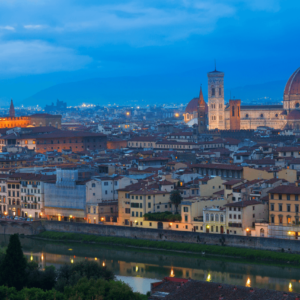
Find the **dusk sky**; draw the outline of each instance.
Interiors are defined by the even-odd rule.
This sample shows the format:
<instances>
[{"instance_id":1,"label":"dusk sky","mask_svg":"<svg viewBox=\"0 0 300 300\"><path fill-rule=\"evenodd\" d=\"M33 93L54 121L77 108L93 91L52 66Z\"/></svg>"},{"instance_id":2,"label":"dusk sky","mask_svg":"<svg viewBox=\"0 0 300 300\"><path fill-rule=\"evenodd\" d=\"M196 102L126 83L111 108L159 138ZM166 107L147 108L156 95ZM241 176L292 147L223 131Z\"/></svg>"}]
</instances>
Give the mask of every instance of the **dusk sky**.
<instances>
[{"instance_id":1,"label":"dusk sky","mask_svg":"<svg viewBox=\"0 0 300 300\"><path fill-rule=\"evenodd\" d=\"M206 73L214 68L214 58L217 62L217 68L225 72L227 86L232 87L256 83L263 83L278 80L287 80L293 71L299 67L299 18L300 0L189 0L141 1L87 0L83 1L55 0L0 0L0 99L7 97L25 98L38 91L54 84L98 77L137 76L143 75L180 74L184 76L190 72L199 73L199 82L206 84Z\"/></svg>"}]
</instances>

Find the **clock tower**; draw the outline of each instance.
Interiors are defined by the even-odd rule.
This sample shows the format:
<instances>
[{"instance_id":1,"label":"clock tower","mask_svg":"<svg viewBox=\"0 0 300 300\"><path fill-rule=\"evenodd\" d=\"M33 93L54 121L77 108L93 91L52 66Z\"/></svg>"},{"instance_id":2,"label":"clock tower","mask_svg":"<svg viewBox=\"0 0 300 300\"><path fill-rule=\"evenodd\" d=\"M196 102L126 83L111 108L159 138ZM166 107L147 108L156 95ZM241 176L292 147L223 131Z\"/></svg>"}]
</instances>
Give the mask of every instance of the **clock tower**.
<instances>
[{"instance_id":1,"label":"clock tower","mask_svg":"<svg viewBox=\"0 0 300 300\"><path fill-rule=\"evenodd\" d=\"M215 70L207 74L208 78L208 116L209 130L219 129L224 131L225 127L225 117L224 94L224 73L219 71Z\"/></svg>"}]
</instances>

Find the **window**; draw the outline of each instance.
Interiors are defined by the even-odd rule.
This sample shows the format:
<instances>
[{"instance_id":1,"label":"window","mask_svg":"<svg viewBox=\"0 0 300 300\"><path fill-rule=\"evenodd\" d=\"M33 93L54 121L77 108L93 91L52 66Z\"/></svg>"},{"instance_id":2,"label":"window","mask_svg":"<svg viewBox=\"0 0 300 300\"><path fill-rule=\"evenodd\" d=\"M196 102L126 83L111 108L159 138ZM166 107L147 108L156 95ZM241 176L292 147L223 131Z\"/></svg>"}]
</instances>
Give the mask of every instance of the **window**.
<instances>
[{"instance_id":1,"label":"window","mask_svg":"<svg viewBox=\"0 0 300 300\"><path fill-rule=\"evenodd\" d=\"M259 116L262 118L265 116L262 114Z\"/></svg>"},{"instance_id":2,"label":"window","mask_svg":"<svg viewBox=\"0 0 300 300\"><path fill-rule=\"evenodd\" d=\"M104 182L104 186L108 186L108 182Z\"/></svg>"},{"instance_id":3,"label":"window","mask_svg":"<svg viewBox=\"0 0 300 300\"><path fill-rule=\"evenodd\" d=\"M219 88L219 96L223 95L222 94L222 90L223 89Z\"/></svg>"},{"instance_id":4,"label":"window","mask_svg":"<svg viewBox=\"0 0 300 300\"><path fill-rule=\"evenodd\" d=\"M290 195L287 195L287 200L290 200Z\"/></svg>"},{"instance_id":5,"label":"window","mask_svg":"<svg viewBox=\"0 0 300 300\"><path fill-rule=\"evenodd\" d=\"M148 208L151 208L151 204L152 203L148 202Z\"/></svg>"},{"instance_id":6,"label":"window","mask_svg":"<svg viewBox=\"0 0 300 300\"><path fill-rule=\"evenodd\" d=\"M236 214L234 214L234 219L236 219Z\"/></svg>"},{"instance_id":7,"label":"window","mask_svg":"<svg viewBox=\"0 0 300 300\"><path fill-rule=\"evenodd\" d=\"M281 216L279 216L279 224L282 224L283 222L283 217Z\"/></svg>"},{"instance_id":8,"label":"window","mask_svg":"<svg viewBox=\"0 0 300 300\"><path fill-rule=\"evenodd\" d=\"M283 195L279 194L279 200L282 200L282 196Z\"/></svg>"},{"instance_id":9,"label":"window","mask_svg":"<svg viewBox=\"0 0 300 300\"><path fill-rule=\"evenodd\" d=\"M209 214L206 214L206 221L209 222Z\"/></svg>"},{"instance_id":10,"label":"window","mask_svg":"<svg viewBox=\"0 0 300 300\"><path fill-rule=\"evenodd\" d=\"M215 96L215 88L212 88L212 96Z\"/></svg>"},{"instance_id":11,"label":"window","mask_svg":"<svg viewBox=\"0 0 300 300\"><path fill-rule=\"evenodd\" d=\"M185 215L185 222L188 222L188 217L189 216Z\"/></svg>"},{"instance_id":12,"label":"window","mask_svg":"<svg viewBox=\"0 0 300 300\"><path fill-rule=\"evenodd\" d=\"M138 217L138 212L136 212L136 217Z\"/></svg>"},{"instance_id":13,"label":"window","mask_svg":"<svg viewBox=\"0 0 300 300\"><path fill-rule=\"evenodd\" d=\"M151 199L151 196L148 196L148 199Z\"/></svg>"},{"instance_id":14,"label":"window","mask_svg":"<svg viewBox=\"0 0 300 300\"><path fill-rule=\"evenodd\" d=\"M299 210L299 205L295 205L295 212L297 212L298 214Z\"/></svg>"},{"instance_id":15,"label":"window","mask_svg":"<svg viewBox=\"0 0 300 300\"><path fill-rule=\"evenodd\" d=\"M142 217L143 216L141 211L140 213L140 217Z\"/></svg>"},{"instance_id":16,"label":"window","mask_svg":"<svg viewBox=\"0 0 300 300\"><path fill-rule=\"evenodd\" d=\"M287 212L290 212L290 205L288 203L287 208Z\"/></svg>"},{"instance_id":17,"label":"window","mask_svg":"<svg viewBox=\"0 0 300 300\"><path fill-rule=\"evenodd\" d=\"M130 214L130 208L125 208L125 212L126 214Z\"/></svg>"},{"instance_id":18,"label":"window","mask_svg":"<svg viewBox=\"0 0 300 300\"><path fill-rule=\"evenodd\" d=\"M132 217L134 217L134 211L132 211Z\"/></svg>"},{"instance_id":19,"label":"window","mask_svg":"<svg viewBox=\"0 0 300 300\"><path fill-rule=\"evenodd\" d=\"M274 194L271 194L271 199L274 199Z\"/></svg>"},{"instance_id":20,"label":"window","mask_svg":"<svg viewBox=\"0 0 300 300\"><path fill-rule=\"evenodd\" d=\"M279 211L282 211L282 204L279 204Z\"/></svg>"},{"instance_id":21,"label":"window","mask_svg":"<svg viewBox=\"0 0 300 300\"><path fill-rule=\"evenodd\" d=\"M222 214L220 217L220 221L223 222L224 222L224 216Z\"/></svg>"},{"instance_id":22,"label":"window","mask_svg":"<svg viewBox=\"0 0 300 300\"><path fill-rule=\"evenodd\" d=\"M219 215L217 213L215 216L215 221L218 222L219 220Z\"/></svg>"},{"instance_id":23,"label":"window","mask_svg":"<svg viewBox=\"0 0 300 300\"><path fill-rule=\"evenodd\" d=\"M255 206L253 206L253 210L255 210Z\"/></svg>"},{"instance_id":24,"label":"window","mask_svg":"<svg viewBox=\"0 0 300 300\"><path fill-rule=\"evenodd\" d=\"M184 207L183 210L184 212L188 212L188 207Z\"/></svg>"},{"instance_id":25,"label":"window","mask_svg":"<svg viewBox=\"0 0 300 300\"><path fill-rule=\"evenodd\" d=\"M270 206L270 210L273 211L274 211L274 204L271 204Z\"/></svg>"},{"instance_id":26,"label":"window","mask_svg":"<svg viewBox=\"0 0 300 300\"><path fill-rule=\"evenodd\" d=\"M274 223L274 216L271 216L271 223Z\"/></svg>"},{"instance_id":27,"label":"window","mask_svg":"<svg viewBox=\"0 0 300 300\"><path fill-rule=\"evenodd\" d=\"M241 215L238 215L238 219L241 219Z\"/></svg>"},{"instance_id":28,"label":"window","mask_svg":"<svg viewBox=\"0 0 300 300\"><path fill-rule=\"evenodd\" d=\"M92 183L92 187L95 187L95 183Z\"/></svg>"},{"instance_id":29,"label":"window","mask_svg":"<svg viewBox=\"0 0 300 300\"><path fill-rule=\"evenodd\" d=\"M295 201L298 201L298 195L295 195Z\"/></svg>"},{"instance_id":30,"label":"window","mask_svg":"<svg viewBox=\"0 0 300 300\"><path fill-rule=\"evenodd\" d=\"M214 215L212 213L210 217L211 221L214 221Z\"/></svg>"}]
</instances>

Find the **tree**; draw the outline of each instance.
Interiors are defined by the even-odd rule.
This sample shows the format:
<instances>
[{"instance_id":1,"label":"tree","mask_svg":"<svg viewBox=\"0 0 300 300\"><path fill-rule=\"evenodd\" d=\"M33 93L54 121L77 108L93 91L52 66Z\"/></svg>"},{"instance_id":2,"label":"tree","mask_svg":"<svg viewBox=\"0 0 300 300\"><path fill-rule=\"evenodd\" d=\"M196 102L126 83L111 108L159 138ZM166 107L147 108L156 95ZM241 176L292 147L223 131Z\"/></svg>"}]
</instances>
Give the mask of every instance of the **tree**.
<instances>
[{"instance_id":1,"label":"tree","mask_svg":"<svg viewBox=\"0 0 300 300\"><path fill-rule=\"evenodd\" d=\"M183 199L179 191L177 190L173 190L170 194L170 201L175 205L176 211L176 215L178 212L178 207L181 203L182 199Z\"/></svg>"},{"instance_id":2,"label":"tree","mask_svg":"<svg viewBox=\"0 0 300 300\"><path fill-rule=\"evenodd\" d=\"M27 261L23 254L19 238L17 234L15 234L10 236L9 244L8 245L5 256L1 264L1 276L0 281L2 285L6 285L9 287L14 287L18 290L21 290L26 284L26 273Z\"/></svg>"},{"instance_id":3,"label":"tree","mask_svg":"<svg viewBox=\"0 0 300 300\"><path fill-rule=\"evenodd\" d=\"M103 279L107 281L115 279L113 272L100 265L96 262L92 261L84 261L80 262L70 265L64 265L59 269L58 273L57 282L54 288L63 293L65 286L71 286L76 285L79 280L84 277L88 279Z\"/></svg>"}]
</instances>

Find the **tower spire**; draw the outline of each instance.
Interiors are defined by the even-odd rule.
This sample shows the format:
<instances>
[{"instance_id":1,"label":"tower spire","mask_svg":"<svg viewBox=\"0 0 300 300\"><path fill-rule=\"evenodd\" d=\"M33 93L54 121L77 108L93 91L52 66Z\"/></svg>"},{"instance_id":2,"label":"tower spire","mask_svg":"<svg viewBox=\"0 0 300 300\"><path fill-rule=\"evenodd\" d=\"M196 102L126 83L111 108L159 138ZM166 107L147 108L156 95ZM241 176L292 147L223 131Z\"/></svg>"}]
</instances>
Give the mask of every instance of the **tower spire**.
<instances>
[{"instance_id":1,"label":"tower spire","mask_svg":"<svg viewBox=\"0 0 300 300\"><path fill-rule=\"evenodd\" d=\"M9 117L15 117L15 111L13 101L11 98L11 102L9 112Z\"/></svg>"},{"instance_id":2,"label":"tower spire","mask_svg":"<svg viewBox=\"0 0 300 300\"><path fill-rule=\"evenodd\" d=\"M205 102L202 91L202 83L200 86L199 101L199 107L203 107L204 106L205 108Z\"/></svg>"}]
</instances>

